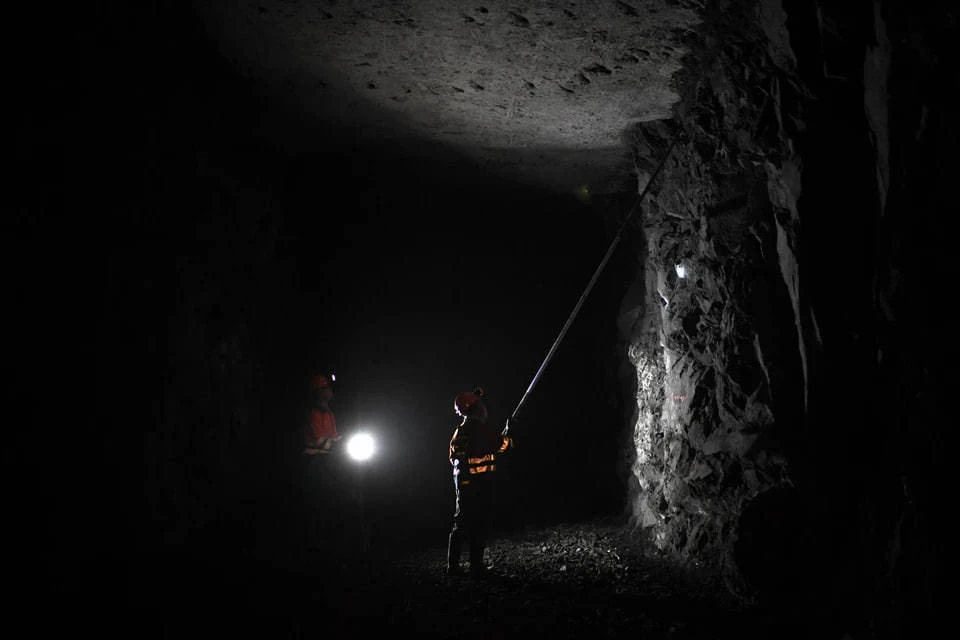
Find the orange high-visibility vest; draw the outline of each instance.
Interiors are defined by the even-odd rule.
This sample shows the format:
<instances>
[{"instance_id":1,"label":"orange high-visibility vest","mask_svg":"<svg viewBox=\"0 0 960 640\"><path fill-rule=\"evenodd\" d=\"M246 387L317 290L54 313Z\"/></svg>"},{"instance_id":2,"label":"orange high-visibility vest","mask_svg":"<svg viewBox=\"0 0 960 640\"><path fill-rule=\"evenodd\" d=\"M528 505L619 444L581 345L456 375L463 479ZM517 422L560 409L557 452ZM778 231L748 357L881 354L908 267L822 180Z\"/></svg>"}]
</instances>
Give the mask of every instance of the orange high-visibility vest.
<instances>
[{"instance_id":1,"label":"orange high-visibility vest","mask_svg":"<svg viewBox=\"0 0 960 640\"><path fill-rule=\"evenodd\" d=\"M496 471L496 456L506 453L512 447L512 438L500 435L490 424L468 417L455 431L449 445L449 459L453 467L454 476L464 476L459 478L460 484L467 484L470 479L491 474Z\"/></svg>"}]
</instances>

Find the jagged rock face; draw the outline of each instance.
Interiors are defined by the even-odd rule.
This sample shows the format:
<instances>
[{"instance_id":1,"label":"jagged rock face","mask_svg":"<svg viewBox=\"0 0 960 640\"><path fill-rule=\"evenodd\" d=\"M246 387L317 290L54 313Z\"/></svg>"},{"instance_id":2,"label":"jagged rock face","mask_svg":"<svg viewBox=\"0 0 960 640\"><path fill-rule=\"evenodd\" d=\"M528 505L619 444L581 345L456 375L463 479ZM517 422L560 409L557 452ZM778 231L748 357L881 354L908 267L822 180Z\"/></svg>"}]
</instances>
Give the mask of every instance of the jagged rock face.
<instances>
[{"instance_id":1,"label":"jagged rock face","mask_svg":"<svg viewBox=\"0 0 960 640\"><path fill-rule=\"evenodd\" d=\"M785 281L796 278L796 261L783 261L778 243L782 232L776 212L788 211L792 201L781 197L782 177L794 171L786 144L773 133L774 146L761 145L753 133L766 125L762 87L777 83L775 68L752 68L754 84L743 82L742 50L751 44L727 39L691 92L695 101L678 126L650 125L637 128L638 172L644 185L664 158L662 185L646 203L642 227L647 241L645 279L638 287L637 306L625 309L621 326L631 326L628 356L638 373L635 477L638 491L633 507L638 524L654 531L658 545L694 556L727 546L736 536L738 518L752 499L764 491L791 483L785 455L775 447L778 415L795 409L796 353L792 304Z\"/></svg>"},{"instance_id":2,"label":"jagged rock face","mask_svg":"<svg viewBox=\"0 0 960 640\"><path fill-rule=\"evenodd\" d=\"M940 467L943 417L932 397L948 369L943 359L915 342L917 335L939 335L945 328L929 301L933 291L921 255L945 270L944 248L937 245L937 209L949 206L948 193L936 176L953 166L957 127L949 115L955 106L938 87L957 13L943 7L907 8L894 1L837 10L817 2L727 2L705 17L704 40L686 75L686 89L674 123L650 123L635 128L636 166L641 190L673 141L661 178L643 207L644 269L625 298L619 324L636 389L631 509L636 523L663 548L684 557L716 556L729 562L746 584L770 595L799 594L811 601L858 602L832 621L839 633L865 620L895 636L905 618L929 611L936 578L915 565L934 566L937 546L926 508L932 503L933 470Z\"/></svg>"}]
</instances>

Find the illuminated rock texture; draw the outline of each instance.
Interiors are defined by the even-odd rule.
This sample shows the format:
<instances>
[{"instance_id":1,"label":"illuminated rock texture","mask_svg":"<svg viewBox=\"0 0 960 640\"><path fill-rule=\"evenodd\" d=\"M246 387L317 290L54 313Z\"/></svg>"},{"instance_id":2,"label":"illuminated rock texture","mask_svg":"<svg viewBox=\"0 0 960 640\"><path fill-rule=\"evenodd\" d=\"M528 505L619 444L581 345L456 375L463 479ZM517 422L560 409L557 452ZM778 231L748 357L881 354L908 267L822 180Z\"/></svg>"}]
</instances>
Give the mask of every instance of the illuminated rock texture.
<instances>
[{"instance_id":1,"label":"illuminated rock texture","mask_svg":"<svg viewBox=\"0 0 960 640\"><path fill-rule=\"evenodd\" d=\"M637 282L621 321L622 330L631 336L627 355L636 368L638 384L635 475L638 482L635 515L640 526L654 530L657 544L693 555L736 538L738 516L756 494L792 483L786 458L776 445L782 417L802 408L803 372L790 293L798 278L794 230L789 226L799 193L798 159L775 115L790 107L775 92L790 76L774 65L771 48L759 27L751 33L726 32L722 40L708 36L699 70L691 71L687 111L675 121L636 127L635 132L641 188L668 152L662 175L643 208L642 223L646 244L645 278Z\"/></svg>"},{"instance_id":2,"label":"illuminated rock texture","mask_svg":"<svg viewBox=\"0 0 960 640\"><path fill-rule=\"evenodd\" d=\"M834 10L819 2L728 2L705 16L704 43L685 71L686 89L675 120L635 127L638 188L642 188L672 142L676 144L643 210L644 268L624 300L619 322L635 381L632 511L635 524L662 548L686 557L716 557L736 568L732 588L758 589L762 598L858 603L837 617L867 615L876 626L897 625L904 615L928 616L936 582L934 530L924 505L933 504L931 476L943 464L936 391L947 370L945 361L919 337L941 334L943 324L931 300L936 297L923 256L945 268L937 221L949 195L936 177L952 165L957 126L936 79L952 18L933 8L913 13L895 1Z\"/></svg>"},{"instance_id":3,"label":"illuminated rock texture","mask_svg":"<svg viewBox=\"0 0 960 640\"><path fill-rule=\"evenodd\" d=\"M669 117L678 97L673 82L704 3L693 0L617 2L543 2L527 3L420 0L407 2L298 0L226 3L195 1L224 55L257 82L259 90L279 109L263 127L292 148L307 148L333 138L382 143L388 140L434 155L441 147L478 163L484 171L570 193L585 183L598 193L618 188L630 161L621 134L630 123ZM309 133L320 122L334 122L334 127Z\"/></svg>"}]
</instances>

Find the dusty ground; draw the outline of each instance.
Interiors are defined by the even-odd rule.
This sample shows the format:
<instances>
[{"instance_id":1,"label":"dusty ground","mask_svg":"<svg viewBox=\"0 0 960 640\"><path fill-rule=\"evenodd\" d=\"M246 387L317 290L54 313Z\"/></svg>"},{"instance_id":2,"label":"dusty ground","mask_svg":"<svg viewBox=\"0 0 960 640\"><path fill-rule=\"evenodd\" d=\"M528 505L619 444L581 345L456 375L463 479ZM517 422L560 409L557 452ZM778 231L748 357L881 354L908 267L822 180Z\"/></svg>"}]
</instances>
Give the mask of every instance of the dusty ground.
<instances>
[{"instance_id":1,"label":"dusty ground","mask_svg":"<svg viewBox=\"0 0 960 640\"><path fill-rule=\"evenodd\" d=\"M194 637L225 634L276 638L355 637L368 633L412 633L419 637L497 638L509 637L747 638L800 638L793 625L729 596L718 573L703 567L678 567L631 539L615 519L598 519L586 523L553 525L495 538L488 549L489 576L479 579L446 577L443 547L395 552L390 562L382 552L352 555L347 553L326 561L317 558L297 572L235 563L228 567L207 567L207 573L192 566L182 583L172 582L165 596L153 595L129 609L125 619L135 619L139 637Z\"/></svg>"}]
</instances>

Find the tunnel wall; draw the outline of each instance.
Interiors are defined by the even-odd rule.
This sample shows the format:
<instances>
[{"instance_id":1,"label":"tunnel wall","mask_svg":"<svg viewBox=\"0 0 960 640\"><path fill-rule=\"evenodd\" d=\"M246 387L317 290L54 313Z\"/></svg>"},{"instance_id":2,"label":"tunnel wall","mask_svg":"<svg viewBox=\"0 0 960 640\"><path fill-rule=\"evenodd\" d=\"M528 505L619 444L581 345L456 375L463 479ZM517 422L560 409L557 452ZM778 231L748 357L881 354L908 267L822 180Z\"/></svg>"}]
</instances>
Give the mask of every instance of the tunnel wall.
<instances>
[{"instance_id":1,"label":"tunnel wall","mask_svg":"<svg viewBox=\"0 0 960 640\"><path fill-rule=\"evenodd\" d=\"M936 475L942 468L942 396L937 393L947 373L945 360L917 338L945 333L928 270L949 271L938 220L949 205L943 181L955 162L956 125L946 116L954 106L936 80L948 58L946 45L957 18L940 5L918 10L897 2L852 3L839 10L821 2L722 2L708 12L681 82L683 99L673 120L640 124L630 133L640 191L674 142L635 231L645 242L637 277L622 303L619 324L633 401L629 513L636 528L664 551L683 559L710 560L728 568L729 588L748 598L812 603L834 629L895 636L907 621L925 620L932 609L939 546L929 508Z\"/></svg>"},{"instance_id":2,"label":"tunnel wall","mask_svg":"<svg viewBox=\"0 0 960 640\"><path fill-rule=\"evenodd\" d=\"M777 417L800 408L803 373L789 284L796 280L796 258L789 252L790 216L795 216L798 168L775 114L779 98L771 95L782 81L773 63L763 55L761 34L745 33L722 43L705 38L702 45L717 54L705 56L700 78L693 78L682 117L670 122L643 124L632 132L641 189L669 149L659 183L644 203L641 233L646 238L644 279L623 311L621 327L628 337L627 356L637 369L636 496L632 511L639 525L653 530L658 546L685 554L707 553L735 535L737 516L755 494L792 482L787 461L774 440L783 429ZM752 83L742 80L749 72L760 75Z\"/></svg>"}]
</instances>

